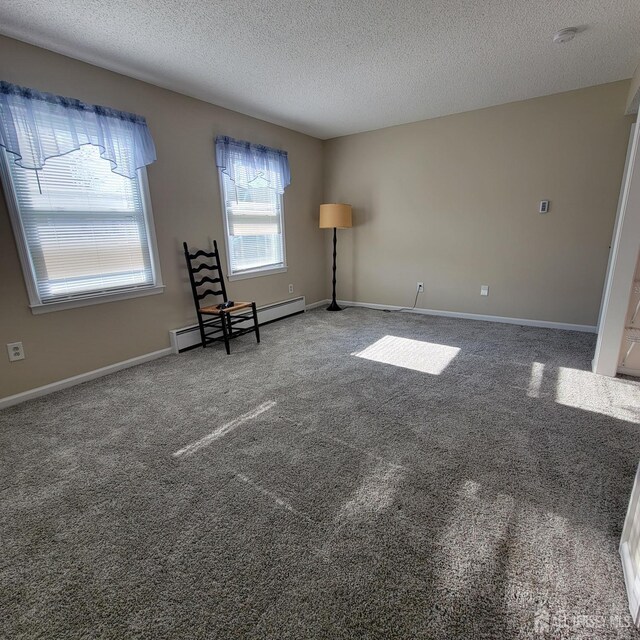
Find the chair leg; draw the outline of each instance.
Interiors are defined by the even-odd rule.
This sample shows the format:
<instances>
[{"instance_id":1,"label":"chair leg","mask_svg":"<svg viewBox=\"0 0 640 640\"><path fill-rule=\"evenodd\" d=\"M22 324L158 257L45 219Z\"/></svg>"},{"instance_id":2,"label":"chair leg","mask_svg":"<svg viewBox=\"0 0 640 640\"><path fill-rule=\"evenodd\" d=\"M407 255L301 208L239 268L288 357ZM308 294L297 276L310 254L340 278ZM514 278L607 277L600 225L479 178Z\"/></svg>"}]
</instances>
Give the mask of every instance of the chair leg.
<instances>
[{"instance_id":1,"label":"chair leg","mask_svg":"<svg viewBox=\"0 0 640 640\"><path fill-rule=\"evenodd\" d=\"M201 343L203 348L207 347L206 346L206 338L204 326L202 316L199 312L198 315L198 320L201 338Z\"/></svg>"},{"instance_id":2,"label":"chair leg","mask_svg":"<svg viewBox=\"0 0 640 640\"><path fill-rule=\"evenodd\" d=\"M223 313L221 318L222 322L221 323L226 352L227 352L227 355L230 355L229 336L227 328L227 314Z\"/></svg>"},{"instance_id":3,"label":"chair leg","mask_svg":"<svg viewBox=\"0 0 640 640\"><path fill-rule=\"evenodd\" d=\"M252 304L252 308L254 323L254 327L257 343L260 343L260 337L258 321L256 305L254 301Z\"/></svg>"},{"instance_id":4,"label":"chair leg","mask_svg":"<svg viewBox=\"0 0 640 640\"><path fill-rule=\"evenodd\" d=\"M230 339L233 334L233 328L231 314L227 314L228 330L228 332Z\"/></svg>"}]
</instances>

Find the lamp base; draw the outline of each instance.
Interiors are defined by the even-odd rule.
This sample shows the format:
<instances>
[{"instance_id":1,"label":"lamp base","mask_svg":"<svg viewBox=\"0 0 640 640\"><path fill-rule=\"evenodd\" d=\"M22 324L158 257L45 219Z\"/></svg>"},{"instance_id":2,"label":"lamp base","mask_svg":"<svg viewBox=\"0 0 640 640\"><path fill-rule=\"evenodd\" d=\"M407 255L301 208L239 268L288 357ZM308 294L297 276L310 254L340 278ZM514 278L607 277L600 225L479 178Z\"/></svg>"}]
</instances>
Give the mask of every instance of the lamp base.
<instances>
[{"instance_id":1,"label":"lamp base","mask_svg":"<svg viewBox=\"0 0 640 640\"><path fill-rule=\"evenodd\" d=\"M340 311L343 309L336 303L335 298L327 308L326 310L329 311Z\"/></svg>"}]
</instances>

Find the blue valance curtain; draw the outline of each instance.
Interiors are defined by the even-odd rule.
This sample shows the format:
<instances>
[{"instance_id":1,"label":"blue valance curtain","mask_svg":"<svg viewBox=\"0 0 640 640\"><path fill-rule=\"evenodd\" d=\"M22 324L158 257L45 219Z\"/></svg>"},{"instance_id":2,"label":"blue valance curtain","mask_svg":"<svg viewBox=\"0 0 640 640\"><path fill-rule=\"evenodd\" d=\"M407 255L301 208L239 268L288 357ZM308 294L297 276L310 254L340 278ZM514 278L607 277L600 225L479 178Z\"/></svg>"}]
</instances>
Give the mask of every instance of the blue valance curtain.
<instances>
[{"instance_id":1,"label":"blue valance curtain","mask_svg":"<svg viewBox=\"0 0 640 640\"><path fill-rule=\"evenodd\" d=\"M16 156L15 163L26 169L42 169L47 159L65 154L78 149L83 145L90 144L101 148L101 156L111 163L113 172L131 178L135 177L137 169L156 161L155 146L144 117L101 106L88 104L75 99L42 92L0 81L0 145Z\"/></svg>"},{"instance_id":2,"label":"blue valance curtain","mask_svg":"<svg viewBox=\"0 0 640 640\"><path fill-rule=\"evenodd\" d=\"M283 194L285 189L290 183L290 171L287 151L280 150L231 138L227 136L218 136L215 141L216 151L216 165L238 186L246 188L255 180L260 178L266 182L268 187L274 189L278 194Z\"/></svg>"}]
</instances>

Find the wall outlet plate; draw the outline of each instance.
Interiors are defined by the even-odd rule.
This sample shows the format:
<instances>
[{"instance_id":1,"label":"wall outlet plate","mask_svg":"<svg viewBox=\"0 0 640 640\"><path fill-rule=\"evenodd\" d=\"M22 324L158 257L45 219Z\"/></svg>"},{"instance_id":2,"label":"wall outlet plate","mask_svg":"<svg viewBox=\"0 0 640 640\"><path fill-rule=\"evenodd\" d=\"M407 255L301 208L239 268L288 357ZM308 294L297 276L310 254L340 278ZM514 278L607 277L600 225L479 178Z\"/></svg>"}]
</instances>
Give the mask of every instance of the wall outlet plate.
<instances>
[{"instance_id":1,"label":"wall outlet plate","mask_svg":"<svg viewBox=\"0 0 640 640\"><path fill-rule=\"evenodd\" d=\"M293 284L289 284L288 287L288 291L290 294L294 293L294 286Z\"/></svg>"},{"instance_id":2,"label":"wall outlet plate","mask_svg":"<svg viewBox=\"0 0 640 640\"><path fill-rule=\"evenodd\" d=\"M25 358L24 350L22 342L15 342L13 343L9 343L6 345L9 359L10 362L21 360Z\"/></svg>"},{"instance_id":3,"label":"wall outlet plate","mask_svg":"<svg viewBox=\"0 0 640 640\"><path fill-rule=\"evenodd\" d=\"M481 290L480 292L481 296L488 296L489 294L489 286L487 285L481 285Z\"/></svg>"},{"instance_id":4,"label":"wall outlet plate","mask_svg":"<svg viewBox=\"0 0 640 640\"><path fill-rule=\"evenodd\" d=\"M424 291L424 283L422 282L417 282L417 292L419 292L420 293Z\"/></svg>"},{"instance_id":5,"label":"wall outlet plate","mask_svg":"<svg viewBox=\"0 0 640 640\"><path fill-rule=\"evenodd\" d=\"M539 204L539 213L544 214L548 213L549 209L549 201L547 200L541 200Z\"/></svg>"}]
</instances>

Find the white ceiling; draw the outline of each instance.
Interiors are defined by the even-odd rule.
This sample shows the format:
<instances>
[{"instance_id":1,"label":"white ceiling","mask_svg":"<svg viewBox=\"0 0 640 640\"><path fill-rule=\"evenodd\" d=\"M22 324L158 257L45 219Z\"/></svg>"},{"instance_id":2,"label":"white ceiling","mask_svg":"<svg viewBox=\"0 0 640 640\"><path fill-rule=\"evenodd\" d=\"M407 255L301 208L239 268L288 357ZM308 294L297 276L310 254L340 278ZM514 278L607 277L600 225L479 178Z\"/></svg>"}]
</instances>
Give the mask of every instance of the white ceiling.
<instances>
[{"instance_id":1,"label":"white ceiling","mask_svg":"<svg viewBox=\"0 0 640 640\"><path fill-rule=\"evenodd\" d=\"M0 0L0 32L8 35L170 89L323 138L389 126L629 78L640 59L640 0L269 0ZM582 28L575 40L562 46L551 43L554 32L569 25Z\"/></svg>"}]
</instances>

